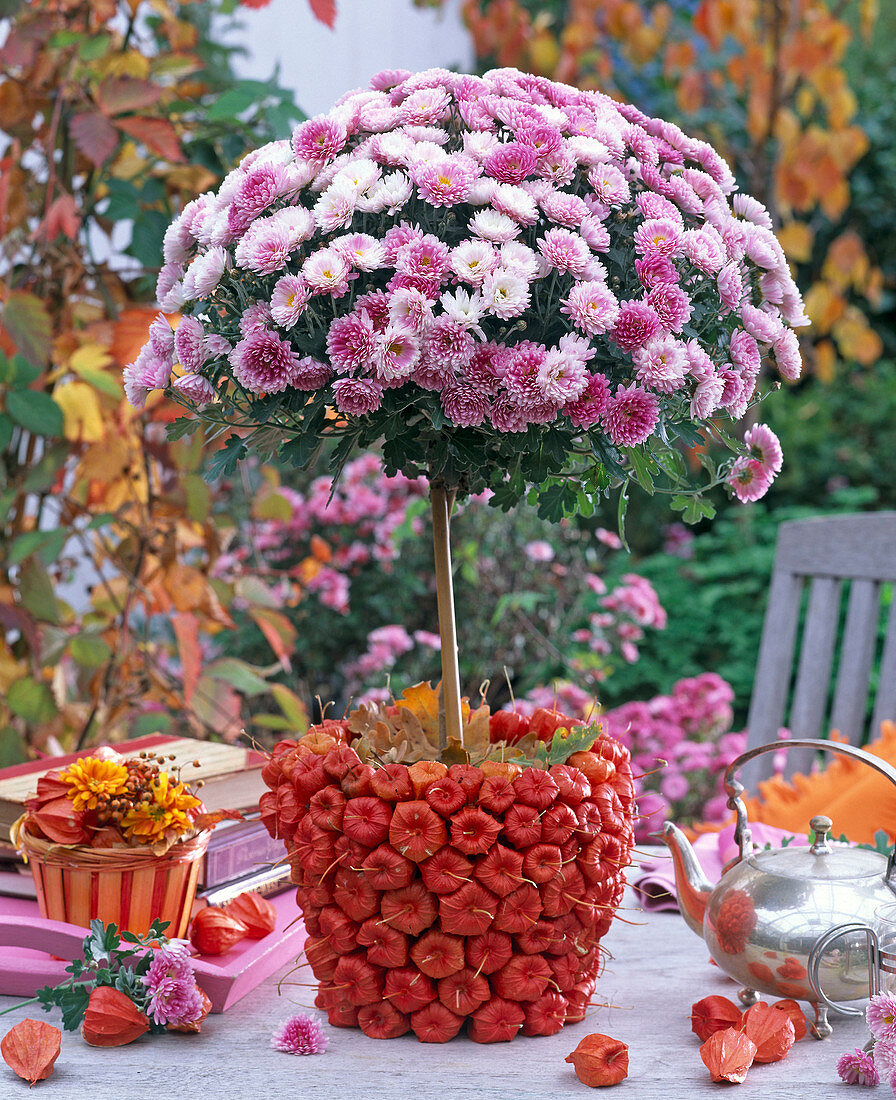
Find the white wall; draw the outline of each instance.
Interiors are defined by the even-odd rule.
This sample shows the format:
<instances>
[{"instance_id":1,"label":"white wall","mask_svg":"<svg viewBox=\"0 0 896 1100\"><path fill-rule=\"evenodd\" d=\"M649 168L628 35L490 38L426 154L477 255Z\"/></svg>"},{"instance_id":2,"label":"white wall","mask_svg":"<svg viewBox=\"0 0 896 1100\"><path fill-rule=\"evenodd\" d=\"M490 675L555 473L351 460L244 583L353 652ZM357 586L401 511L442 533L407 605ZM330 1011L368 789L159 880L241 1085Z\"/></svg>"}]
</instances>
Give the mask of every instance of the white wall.
<instances>
[{"instance_id":1,"label":"white wall","mask_svg":"<svg viewBox=\"0 0 896 1100\"><path fill-rule=\"evenodd\" d=\"M235 62L241 76L265 80L280 63L280 84L295 91L297 104L310 116L326 112L343 92L359 87L366 87L371 76L382 69L403 68L415 71L437 65L470 72L473 54L469 33L463 28L459 11L461 0L447 0L442 9L416 8L410 0L338 0L338 12L334 31L313 19L307 0L275 0L267 7L259 10L237 9L244 28L235 40L244 44L250 55Z\"/></svg>"}]
</instances>

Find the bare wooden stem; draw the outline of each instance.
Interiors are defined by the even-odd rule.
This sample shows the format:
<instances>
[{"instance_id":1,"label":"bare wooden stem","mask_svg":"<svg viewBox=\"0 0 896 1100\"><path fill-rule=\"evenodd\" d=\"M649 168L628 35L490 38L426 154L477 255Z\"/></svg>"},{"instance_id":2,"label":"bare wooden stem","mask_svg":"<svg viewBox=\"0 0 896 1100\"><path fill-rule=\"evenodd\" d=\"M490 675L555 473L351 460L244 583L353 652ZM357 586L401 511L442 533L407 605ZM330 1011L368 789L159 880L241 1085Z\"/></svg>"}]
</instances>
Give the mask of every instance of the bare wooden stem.
<instances>
[{"instance_id":1,"label":"bare wooden stem","mask_svg":"<svg viewBox=\"0 0 896 1100\"><path fill-rule=\"evenodd\" d=\"M439 741L440 751L446 747L448 738L455 738L462 744L461 701L450 543L450 513L454 502L455 490L449 490L442 481L432 482L430 490L433 525L433 534L439 632L441 643L442 689L442 708L445 723L440 722Z\"/></svg>"}]
</instances>

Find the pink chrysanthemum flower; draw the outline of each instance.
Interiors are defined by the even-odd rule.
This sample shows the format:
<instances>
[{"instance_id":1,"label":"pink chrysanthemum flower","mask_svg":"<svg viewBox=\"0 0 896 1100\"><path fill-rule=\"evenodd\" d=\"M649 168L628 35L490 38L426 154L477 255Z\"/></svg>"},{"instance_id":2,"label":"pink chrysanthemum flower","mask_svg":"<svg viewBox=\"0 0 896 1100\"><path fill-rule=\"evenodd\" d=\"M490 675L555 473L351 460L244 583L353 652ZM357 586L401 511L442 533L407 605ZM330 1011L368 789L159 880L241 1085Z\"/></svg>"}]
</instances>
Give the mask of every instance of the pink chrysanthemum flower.
<instances>
[{"instance_id":1,"label":"pink chrysanthemum flower","mask_svg":"<svg viewBox=\"0 0 896 1100\"><path fill-rule=\"evenodd\" d=\"M635 231L634 238L635 249L641 255L648 255L654 253L669 257L677 256L681 251L683 236L681 226L670 218L649 218Z\"/></svg>"},{"instance_id":2,"label":"pink chrysanthemum flower","mask_svg":"<svg viewBox=\"0 0 896 1100\"><path fill-rule=\"evenodd\" d=\"M327 293L337 298L348 289L349 264L343 255L334 248L324 248L314 253L305 260L301 271L306 284L315 295Z\"/></svg>"},{"instance_id":3,"label":"pink chrysanthemum flower","mask_svg":"<svg viewBox=\"0 0 896 1100\"><path fill-rule=\"evenodd\" d=\"M175 336L170 324L165 316L160 313L155 318L149 328L149 340L154 355L161 359L167 358L173 360L175 341Z\"/></svg>"},{"instance_id":4,"label":"pink chrysanthemum flower","mask_svg":"<svg viewBox=\"0 0 896 1100\"><path fill-rule=\"evenodd\" d=\"M517 185L503 183L493 185L489 200L495 211L509 218L515 223L521 226L527 226L534 225L539 219L538 206L532 195L522 187Z\"/></svg>"},{"instance_id":5,"label":"pink chrysanthemum flower","mask_svg":"<svg viewBox=\"0 0 896 1100\"><path fill-rule=\"evenodd\" d=\"M126 397L133 408L142 409L149 393L154 390L163 388L169 383L171 372L171 364L169 360L159 358L152 354L151 345L143 348L135 361L124 368L123 381Z\"/></svg>"},{"instance_id":6,"label":"pink chrysanthemum flower","mask_svg":"<svg viewBox=\"0 0 896 1100\"><path fill-rule=\"evenodd\" d=\"M294 246L287 228L268 219L262 219L250 226L238 244L235 253L235 264L241 268L247 268L257 274L267 275L276 273L284 269L288 258Z\"/></svg>"},{"instance_id":7,"label":"pink chrysanthemum flower","mask_svg":"<svg viewBox=\"0 0 896 1100\"><path fill-rule=\"evenodd\" d=\"M333 384L334 397L336 406L339 411L348 415L363 415L378 409L382 401L383 389L382 385L370 379L352 378L337 379Z\"/></svg>"},{"instance_id":8,"label":"pink chrysanthemum flower","mask_svg":"<svg viewBox=\"0 0 896 1100\"><path fill-rule=\"evenodd\" d=\"M272 320L269 303L259 301L250 306L242 313L239 324L240 332L244 338L254 332L268 328Z\"/></svg>"},{"instance_id":9,"label":"pink chrysanthemum flower","mask_svg":"<svg viewBox=\"0 0 896 1100\"><path fill-rule=\"evenodd\" d=\"M762 463L755 459L743 457L736 460L727 479L727 483L731 486L734 493L742 503L754 502L764 496L772 482L774 476Z\"/></svg>"},{"instance_id":10,"label":"pink chrysanthemum flower","mask_svg":"<svg viewBox=\"0 0 896 1100\"><path fill-rule=\"evenodd\" d=\"M747 332L759 342L771 345L779 335L782 329L780 320L763 310L753 306L745 302L741 307L741 314L743 325Z\"/></svg>"},{"instance_id":11,"label":"pink chrysanthemum flower","mask_svg":"<svg viewBox=\"0 0 896 1100\"><path fill-rule=\"evenodd\" d=\"M276 1030L271 1040L272 1049L295 1055L323 1054L329 1046L329 1040L319 1022L307 1015L299 1014L290 1017Z\"/></svg>"},{"instance_id":12,"label":"pink chrysanthemum flower","mask_svg":"<svg viewBox=\"0 0 896 1100\"><path fill-rule=\"evenodd\" d=\"M531 147L539 159L546 157L558 151L563 146L563 136L559 129L552 125L533 121L529 123L524 123L516 132L516 139L517 143Z\"/></svg>"},{"instance_id":13,"label":"pink chrysanthemum flower","mask_svg":"<svg viewBox=\"0 0 896 1100\"><path fill-rule=\"evenodd\" d=\"M484 161L484 172L501 183L518 184L535 170L537 159L534 149L529 145L514 141L511 141L495 149Z\"/></svg>"},{"instance_id":14,"label":"pink chrysanthemum flower","mask_svg":"<svg viewBox=\"0 0 896 1100\"><path fill-rule=\"evenodd\" d=\"M141 980L146 988L149 996L148 1013L157 1024L179 1026L193 1023L203 1016L204 1006L202 996L197 987L189 956L185 952L162 947L154 952L149 968Z\"/></svg>"},{"instance_id":15,"label":"pink chrysanthemum flower","mask_svg":"<svg viewBox=\"0 0 896 1100\"><path fill-rule=\"evenodd\" d=\"M544 346L533 342L525 341L508 350L504 379L505 386L515 401L522 406L532 406L545 400L539 381L539 371L546 358L547 350Z\"/></svg>"},{"instance_id":16,"label":"pink chrysanthemum flower","mask_svg":"<svg viewBox=\"0 0 896 1100\"><path fill-rule=\"evenodd\" d=\"M583 274L585 266L591 257L591 252L585 240L578 234L566 229L556 228L547 231L537 243L537 247L551 268L560 272L568 272L579 278Z\"/></svg>"},{"instance_id":17,"label":"pink chrysanthemum flower","mask_svg":"<svg viewBox=\"0 0 896 1100\"><path fill-rule=\"evenodd\" d=\"M561 348L553 348L548 351L538 370L537 379L541 393L547 401L562 405L576 401L588 387L589 375L582 360Z\"/></svg>"},{"instance_id":18,"label":"pink chrysanthemum flower","mask_svg":"<svg viewBox=\"0 0 896 1100\"><path fill-rule=\"evenodd\" d=\"M780 471L783 460L782 449L777 435L765 424L756 424L745 433L744 442L748 449L750 457L756 459L768 470L775 474ZM896 997L891 996L888 1005L892 1018L891 1022L896 1023ZM896 1026L894 1026L894 1035L896 1035Z\"/></svg>"},{"instance_id":19,"label":"pink chrysanthemum flower","mask_svg":"<svg viewBox=\"0 0 896 1100\"><path fill-rule=\"evenodd\" d=\"M683 253L697 268L708 274L714 274L720 272L727 259L727 253L721 236L709 225L698 230L687 230L683 237Z\"/></svg>"},{"instance_id":20,"label":"pink chrysanthemum flower","mask_svg":"<svg viewBox=\"0 0 896 1100\"><path fill-rule=\"evenodd\" d=\"M249 172L242 181L236 192L228 214L228 226L232 233L242 233L254 219L272 204L285 191L287 178L285 166L269 162L260 165Z\"/></svg>"},{"instance_id":21,"label":"pink chrysanthemum flower","mask_svg":"<svg viewBox=\"0 0 896 1100\"><path fill-rule=\"evenodd\" d=\"M876 1086L879 1082L879 1074L871 1053L856 1048L853 1052L843 1053L835 1065L839 1076L844 1083L868 1086Z\"/></svg>"},{"instance_id":22,"label":"pink chrysanthemum flower","mask_svg":"<svg viewBox=\"0 0 896 1100\"><path fill-rule=\"evenodd\" d=\"M641 191L636 198L636 204L646 220L668 220L679 229L679 233L683 230L681 213L673 203L661 195L651 191Z\"/></svg>"},{"instance_id":23,"label":"pink chrysanthemum flower","mask_svg":"<svg viewBox=\"0 0 896 1100\"><path fill-rule=\"evenodd\" d=\"M425 340L425 353L427 358L442 363L447 367L461 369L472 357L476 341L462 324L442 314L427 330Z\"/></svg>"},{"instance_id":24,"label":"pink chrysanthemum flower","mask_svg":"<svg viewBox=\"0 0 896 1100\"><path fill-rule=\"evenodd\" d=\"M273 290L270 305L272 319L282 328L288 329L294 327L304 311L309 299L308 289L301 276L287 275L279 279Z\"/></svg>"},{"instance_id":25,"label":"pink chrysanthemum flower","mask_svg":"<svg viewBox=\"0 0 896 1100\"><path fill-rule=\"evenodd\" d=\"M383 333L376 336L375 343L374 361L378 375L387 380L405 378L411 374L420 356L420 343L417 337L401 328L390 324Z\"/></svg>"},{"instance_id":26,"label":"pink chrysanthemum flower","mask_svg":"<svg viewBox=\"0 0 896 1100\"><path fill-rule=\"evenodd\" d=\"M633 350L632 355L638 381L664 393L670 393L682 386L689 364L684 345L670 335L658 335L641 347Z\"/></svg>"},{"instance_id":27,"label":"pink chrysanthemum flower","mask_svg":"<svg viewBox=\"0 0 896 1100\"><path fill-rule=\"evenodd\" d=\"M449 419L458 427L477 427L483 423L490 409L490 401L488 395L469 383L458 382L448 386L442 392L440 396L442 407Z\"/></svg>"},{"instance_id":28,"label":"pink chrysanthemum flower","mask_svg":"<svg viewBox=\"0 0 896 1100\"><path fill-rule=\"evenodd\" d=\"M663 328L672 333L680 333L691 317L693 308L689 295L678 285L671 283L661 283L650 290L646 297L646 302L655 312L659 318Z\"/></svg>"},{"instance_id":29,"label":"pink chrysanthemum flower","mask_svg":"<svg viewBox=\"0 0 896 1100\"><path fill-rule=\"evenodd\" d=\"M298 389L306 391L312 391L323 388L332 378L333 372L328 364L309 356L305 356L295 361L292 379L292 384Z\"/></svg>"},{"instance_id":30,"label":"pink chrysanthemum flower","mask_svg":"<svg viewBox=\"0 0 896 1100\"><path fill-rule=\"evenodd\" d=\"M729 353L732 363L740 370L755 373L760 369L761 361L761 354L757 343L753 336L742 329L736 329L730 336Z\"/></svg>"},{"instance_id":31,"label":"pink chrysanthemum flower","mask_svg":"<svg viewBox=\"0 0 896 1100\"><path fill-rule=\"evenodd\" d=\"M334 158L344 146L348 137L346 127L338 120L321 115L298 125L292 134L292 147L298 157L319 164L325 164Z\"/></svg>"},{"instance_id":32,"label":"pink chrysanthemum flower","mask_svg":"<svg viewBox=\"0 0 896 1100\"><path fill-rule=\"evenodd\" d=\"M462 155L445 157L421 166L411 173L422 199L434 207L446 207L465 202L474 183L481 171L477 163L471 158Z\"/></svg>"},{"instance_id":33,"label":"pink chrysanthemum flower","mask_svg":"<svg viewBox=\"0 0 896 1100\"><path fill-rule=\"evenodd\" d=\"M722 404L722 398L725 388L725 382L718 376L714 374L699 381L691 397L690 408L691 414L694 418L704 420L709 418Z\"/></svg>"},{"instance_id":34,"label":"pink chrysanthemum flower","mask_svg":"<svg viewBox=\"0 0 896 1100\"><path fill-rule=\"evenodd\" d=\"M526 430L530 422L527 410L517 403L510 393L505 392L498 395L493 402L488 416L496 430L505 433L520 433Z\"/></svg>"},{"instance_id":35,"label":"pink chrysanthemum flower","mask_svg":"<svg viewBox=\"0 0 896 1100\"><path fill-rule=\"evenodd\" d=\"M190 373L177 378L172 384L174 389L196 405L201 406L210 403L215 400L216 395L212 386L208 380L199 374Z\"/></svg>"},{"instance_id":36,"label":"pink chrysanthemum flower","mask_svg":"<svg viewBox=\"0 0 896 1100\"><path fill-rule=\"evenodd\" d=\"M353 187L336 182L325 190L314 205L312 213L316 226L322 234L329 234L338 229L345 229L350 226L356 209L357 197Z\"/></svg>"},{"instance_id":37,"label":"pink chrysanthemum flower","mask_svg":"<svg viewBox=\"0 0 896 1100\"><path fill-rule=\"evenodd\" d=\"M875 1039L889 1038L896 1039L896 994L888 992L882 992L872 996L866 1009L866 1021Z\"/></svg>"},{"instance_id":38,"label":"pink chrysanthemum flower","mask_svg":"<svg viewBox=\"0 0 896 1100\"><path fill-rule=\"evenodd\" d=\"M366 312L358 310L335 319L330 326L327 339L327 353L331 364L337 372L344 373L365 368L372 364L376 348L374 328Z\"/></svg>"},{"instance_id":39,"label":"pink chrysanthemum flower","mask_svg":"<svg viewBox=\"0 0 896 1100\"><path fill-rule=\"evenodd\" d=\"M446 114L450 106L451 100L444 88L438 87L428 87L417 90L408 95L400 107L400 116L403 123L413 125L425 125L440 121Z\"/></svg>"},{"instance_id":40,"label":"pink chrysanthemum flower","mask_svg":"<svg viewBox=\"0 0 896 1100\"><path fill-rule=\"evenodd\" d=\"M412 287L397 288L390 296L389 318L392 323L412 333L421 334L432 324L433 312L433 300L420 290Z\"/></svg>"},{"instance_id":41,"label":"pink chrysanthemum flower","mask_svg":"<svg viewBox=\"0 0 896 1100\"><path fill-rule=\"evenodd\" d=\"M744 297L745 289L742 275L739 266L736 262L728 262L720 271L716 280L718 291L723 303L728 309L733 311L737 309Z\"/></svg>"},{"instance_id":42,"label":"pink chrysanthemum flower","mask_svg":"<svg viewBox=\"0 0 896 1100\"><path fill-rule=\"evenodd\" d=\"M181 318L174 336L175 355L185 371L190 372L198 371L206 360L206 352L203 325L193 317L187 316Z\"/></svg>"},{"instance_id":43,"label":"pink chrysanthemum flower","mask_svg":"<svg viewBox=\"0 0 896 1100\"><path fill-rule=\"evenodd\" d=\"M668 257L656 253L652 253L635 260L635 271L640 283L648 290L665 283L673 284L678 282L679 275L673 263Z\"/></svg>"},{"instance_id":44,"label":"pink chrysanthemum flower","mask_svg":"<svg viewBox=\"0 0 896 1100\"><path fill-rule=\"evenodd\" d=\"M229 356L236 380L247 389L257 393L270 393L284 391L292 382L295 361L291 346L270 330L260 330L253 332L238 343Z\"/></svg>"},{"instance_id":45,"label":"pink chrysanthemum flower","mask_svg":"<svg viewBox=\"0 0 896 1100\"><path fill-rule=\"evenodd\" d=\"M183 280L184 294L187 301L209 296L219 284L222 276L228 265L229 257L224 248L216 244L196 257L189 266Z\"/></svg>"},{"instance_id":46,"label":"pink chrysanthemum flower","mask_svg":"<svg viewBox=\"0 0 896 1100\"><path fill-rule=\"evenodd\" d=\"M375 331L383 332L390 319L390 297L384 291L373 291L359 297L355 301L355 312L365 312L370 319Z\"/></svg>"},{"instance_id":47,"label":"pink chrysanthemum flower","mask_svg":"<svg viewBox=\"0 0 896 1100\"><path fill-rule=\"evenodd\" d=\"M588 170L588 181L596 196L608 207L629 202L631 198L630 187L625 177L619 168L613 165L605 163L599 163Z\"/></svg>"},{"instance_id":48,"label":"pink chrysanthemum flower","mask_svg":"<svg viewBox=\"0 0 896 1100\"><path fill-rule=\"evenodd\" d=\"M633 383L627 387L618 386L615 394L608 399L606 407L601 417L603 428L617 446L633 446L645 442L651 435L659 419L659 400L655 395L644 390Z\"/></svg>"},{"instance_id":49,"label":"pink chrysanthemum flower","mask_svg":"<svg viewBox=\"0 0 896 1100\"><path fill-rule=\"evenodd\" d=\"M563 411L575 426L587 430L599 422L601 415L606 408L610 394L610 387L607 378L601 374L593 374L588 377L586 386L581 395L574 401L566 405Z\"/></svg>"},{"instance_id":50,"label":"pink chrysanthemum flower","mask_svg":"<svg viewBox=\"0 0 896 1100\"><path fill-rule=\"evenodd\" d=\"M395 261L396 272L400 275L409 275L413 277L421 277L431 280L440 280L449 267L450 249L434 235L428 234L419 239L413 240L399 248Z\"/></svg>"},{"instance_id":51,"label":"pink chrysanthemum flower","mask_svg":"<svg viewBox=\"0 0 896 1100\"><path fill-rule=\"evenodd\" d=\"M636 301L625 301L620 303L619 312L612 334L615 342L623 351L630 351L642 346L659 332L661 326L660 320L655 311L647 303Z\"/></svg>"},{"instance_id":52,"label":"pink chrysanthemum flower","mask_svg":"<svg viewBox=\"0 0 896 1100\"><path fill-rule=\"evenodd\" d=\"M788 380L794 381L799 378L802 370L802 362L797 335L790 329L784 328L776 338L772 346L777 367L781 375Z\"/></svg>"}]
</instances>

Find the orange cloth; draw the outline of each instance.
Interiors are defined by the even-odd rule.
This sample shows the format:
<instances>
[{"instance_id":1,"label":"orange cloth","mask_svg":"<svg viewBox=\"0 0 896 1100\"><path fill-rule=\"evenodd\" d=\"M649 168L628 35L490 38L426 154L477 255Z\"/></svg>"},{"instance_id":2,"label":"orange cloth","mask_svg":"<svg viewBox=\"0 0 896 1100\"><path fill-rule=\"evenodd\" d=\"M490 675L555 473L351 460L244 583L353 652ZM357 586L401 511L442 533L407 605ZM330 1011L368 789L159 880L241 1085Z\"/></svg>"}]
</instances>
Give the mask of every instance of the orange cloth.
<instances>
[{"instance_id":1,"label":"orange cloth","mask_svg":"<svg viewBox=\"0 0 896 1100\"><path fill-rule=\"evenodd\" d=\"M759 796L744 798L748 819L804 835L809 831L809 821L815 814L826 814L834 824L830 835L835 839L844 834L853 843L873 844L876 831L884 830L892 840L896 834L896 785L858 760L832 754L823 770L809 775L795 773L789 781L778 776L759 783ZM883 721L878 739L863 748L896 768L896 721ZM846 740L836 731L832 731L831 740ZM710 831L713 827L698 826L698 832Z\"/></svg>"}]
</instances>

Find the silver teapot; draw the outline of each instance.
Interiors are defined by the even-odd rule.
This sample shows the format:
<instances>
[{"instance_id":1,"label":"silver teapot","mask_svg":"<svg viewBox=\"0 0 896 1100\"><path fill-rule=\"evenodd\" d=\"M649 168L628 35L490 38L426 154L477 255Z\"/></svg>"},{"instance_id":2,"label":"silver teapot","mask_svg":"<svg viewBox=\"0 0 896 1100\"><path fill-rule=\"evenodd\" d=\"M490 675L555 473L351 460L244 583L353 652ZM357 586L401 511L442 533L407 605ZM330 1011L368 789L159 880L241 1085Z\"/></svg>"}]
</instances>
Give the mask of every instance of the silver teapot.
<instances>
[{"instance_id":1,"label":"silver teapot","mask_svg":"<svg viewBox=\"0 0 896 1100\"><path fill-rule=\"evenodd\" d=\"M877 909L896 902L895 848L888 857L872 850L830 845L827 838L833 822L820 814L808 823L814 834L812 847L792 846L774 850L754 850L742 795L745 789L733 776L745 764L761 754L797 746L836 752L862 761L896 785L896 770L875 756L843 743L818 740L794 740L773 742L744 753L729 766L723 778L729 806L736 814L735 838L740 854L727 864L716 887L706 879L692 847L680 829L669 821L664 824L663 839L672 853L678 903L687 925L704 938L712 958L726 974L744 985L738 995L745 1006L756 1002L759 993L811 1002L816 1013L811 1033L822 1039L833 1032L827 1017L828 1006L846 1014L860 1015L864 1008L836 1003L864 998L876 988L875 930ZM824 970L825 993L818 985L819 968Z\"/></svg>"}]
</instances>

